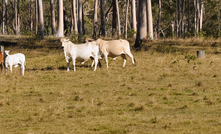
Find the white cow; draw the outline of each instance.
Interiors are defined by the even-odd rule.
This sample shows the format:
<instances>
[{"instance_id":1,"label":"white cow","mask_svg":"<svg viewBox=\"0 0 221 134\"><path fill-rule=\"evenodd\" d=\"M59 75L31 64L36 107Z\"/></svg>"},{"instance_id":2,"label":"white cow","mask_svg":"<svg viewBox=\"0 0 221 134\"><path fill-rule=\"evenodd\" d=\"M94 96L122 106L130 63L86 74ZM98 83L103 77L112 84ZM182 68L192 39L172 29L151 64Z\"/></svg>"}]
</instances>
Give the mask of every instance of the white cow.
<instances>
[{"instance_id":1,"label":"white cow","mask_svg":"<svg viewBox=\"0 0 221 134\"><path fill-rule=\"evenodd\" d=\"M115 61L116 57L121 56L124 60L123 67L125 67L126 61L126 53L132 60L133 65L136 65L135 60L132 54L131 54L129 42L126 40L122 40L124 39L117 40L105 41L101 39L100 39L96 40L96 41L99 47L100 51L102 54L102 56L104 56L106 63L107 69L108 67L108 57L112 57Z\"/></svg>"},{"instance_id":2,"label":"white cow","mask_svg":"<svg viewBox=\"0 0 221 134\"><path fill-rule=\"evenodd\" d=\"M75 66L75 60L85 63L84 62L91 58L92 59L94 60L95 64L94 71L96 70L98 62L99 54L99 48L96 42L89 42L81 44L73 44L69 39L61 38L60 40L62 44L62 48L64 49L64 53L67 64L67 71L69 71L69 64L71 60L73 61L74 71L76 71Z\"/></svg>"},{"instance_id":3,"label":"white cow","mask_svg":"<svg viewBox=\"0 0 221 134\"><path fill-rule=\"evenodd\" d=\"M11 72L12 74L12 66L17 67L19 64L20 66L20 74L23 75L24 75L25 65L26 64L25 59L25 55L21 53L17 53L12 55L9 55L10 50L5 50L5 57L6 55L5 61L6 73L7 75L7 70L9 66Z\"/></svg>"}]
</instances>

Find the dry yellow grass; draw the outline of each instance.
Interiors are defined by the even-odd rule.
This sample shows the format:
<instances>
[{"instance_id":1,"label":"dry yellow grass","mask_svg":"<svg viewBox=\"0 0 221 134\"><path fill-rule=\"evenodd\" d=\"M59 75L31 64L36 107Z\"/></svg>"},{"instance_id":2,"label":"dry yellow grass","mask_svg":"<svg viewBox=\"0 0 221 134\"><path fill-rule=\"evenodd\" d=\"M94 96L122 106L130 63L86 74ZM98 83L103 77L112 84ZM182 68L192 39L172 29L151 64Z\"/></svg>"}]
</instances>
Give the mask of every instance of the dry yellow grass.
<instances>
[{"instance_id":1,"label":"dry yellow grass","mask_svg":"<svg viewBox=\"0 0 221 134\"><path fill-rule=\"evenodd\" d=\"M63 51L59 48L59 44L54 39L55 47L49 40L34 43L39 47L27 47L24 42L20 42L18 47L9 46L4 49L10 49L12 53L21 52L26 55L27 67L24 76L20 76L18 68L14 69L12 74L6 75L0 74L0 133L194 133L221 133L221 100L220 83L221 79L220 64L220 42L217 40L213 41L188 39L186 40L158 40L146 43L146 51L132 51L137 62L137 66L133 66L129 57L125 68L121 68L123 61L120 57L115 61L110 60L109 69L105 68L104 60L102 60L102 68L95 71L90 67L91 61L87 62L84 66L77 62L76 72L66 72L66 64L64 58ZM196 50L205 50L206 54L206 59L201 59L193 58L196 54ZM214 42L218 42L213 46Z\"/></svg>"}]
</instances>

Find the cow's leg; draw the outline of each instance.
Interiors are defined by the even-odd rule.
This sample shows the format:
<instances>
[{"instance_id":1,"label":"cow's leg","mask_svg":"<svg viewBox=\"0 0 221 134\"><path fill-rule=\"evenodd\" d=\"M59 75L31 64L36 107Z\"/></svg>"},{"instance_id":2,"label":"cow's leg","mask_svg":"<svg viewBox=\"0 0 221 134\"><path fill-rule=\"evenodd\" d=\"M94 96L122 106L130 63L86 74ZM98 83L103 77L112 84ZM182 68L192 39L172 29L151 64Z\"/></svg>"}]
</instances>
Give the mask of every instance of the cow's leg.
<instances>
[{"instance_id":1,"label":"cow's leg","mask_svg":"<svg viewBox=\"0 0 221 134\"><path fill-rule=\"evenodd\" d=\"M106 53L104 56L106 64L107 69L108 67L108 55Z\"/></svg>"},{"instance_id":2,"label":"cow's leg","mask_svg":"<svg viewBox=\"0 0 221 134\"><path fill-rule=\"evenodd\" d=\"M67 73L69 70L69 66L70 62L68 60L67 65Z\"/></svg>"},{"instance_id":3,"label":"cow's leg","mask_svg":"<svg viewBox=\"0 0 221 134\"><path fill-rule=\"evenodd\" d=\"M5 73L7 76L8 67L7 63L6 65L5 63Z\"/></svg>"},{"instance_id":4,"label":"cow's leg","mask_svg":"<svg viewBox=\"0 0 221 134\"><path fill-rule=\"evenodd\" d=\"M93 67L94 63L95 62L93 57L90 57L90 58L92 61L91 67Z\"/></svg>"},{"instance_id":5,"label":"cow's leg","mask_svg":"<svg viewBox=\"0 0 221 134\"><path fill-rule=\"evenodd\" d=\"M94 72L96 70L98 62L98 56L96 56L93 61L95 62Z\"/></svg>"},{"instance_id":6,"label":"cow's leg","mask_svg":"<svg viewBox=\"0 0 221 134\"><path fill-rule=\"evenodd\" d=\"M121 54L121 56L124 60L123 66L121 67L125 67L126 62L127 58L126 60L126 55L125 54Z\"/></svg>"},{"instance_id":7,"label":"cow's leg","mask_svg":"<svg viewBox=\"0 0 221 134\"><path fill-rule=\"evenodd\" d=\"M66 58L67 66L67 73L69 70L70 59L66 57L65 60Z\"/></svg>"},{"instance_id":8,"label":"cow's leg","mask_svg":"<svg viewBox=\"0 0 221 134\"><path fill-rule=\"evenodd\" d=\"M132 60L133 65L136 66L136 62L133 56L130 51L131 50L124 51L126 52L126 53Z\"/></svg>"},{"instance_id":9,"label":"cow's leg","mask_svg":"<svg viewBox=\"0 0 221 134\"><path fill-rule=\"evenodd\" d=\"M94 65L94 61L93 59L91 66L92 68Z\"/></svg>"},{"instance_id":10,"label":"cow's leg","mask_svg":"<svg viewBox=\"0 0 221 134\"><path fill-rule=\"evenodd\" d=\"M20 67L20 75L24 75L24 72L25 68L24 64L21 64Z\"/></svg>"},{"instance_id":11,"label":"cow's leg","mask_svg":"<svg viewBox=\"0 0 221 134\"><path fill-rule=\"evenodd\" d=\"M72 57L73 64L74 68L74 71L76 71L75 64L75 58Z\"/></svg>"},{"instance_id":12,"label":"cow's leg","mask_svg":"<svg viewBox=\"0 0 221 134\"><path fill-rule=\"evenodd\" d=\"M9 64L10 70L11 74L12 72L12 67L14 66L10 65Z\"/></svg>"},{"instance_id":13,"label":"cow's leg","mask_svg":"<svg viewBox=\"0 0 221 134\"><path fill-rule=\"evenodd\" d=\"M99 59L98 60L98 65L100 69L101 67L101 63Z\"/></svg>"}]
</instances>

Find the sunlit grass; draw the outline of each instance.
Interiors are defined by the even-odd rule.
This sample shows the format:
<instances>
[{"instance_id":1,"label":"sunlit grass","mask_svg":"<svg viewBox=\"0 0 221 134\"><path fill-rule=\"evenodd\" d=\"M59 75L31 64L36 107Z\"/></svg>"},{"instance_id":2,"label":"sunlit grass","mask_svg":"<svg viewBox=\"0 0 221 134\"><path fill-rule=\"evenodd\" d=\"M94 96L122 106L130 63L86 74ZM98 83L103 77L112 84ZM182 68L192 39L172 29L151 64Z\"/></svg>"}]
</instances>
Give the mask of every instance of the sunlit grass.
<instances>
[{"instance_id":1,"label":"sunlit grass","mask_svg":"<svg viewBox=\"0 0 221 134\"><path fill-rule=\"evenodd\" d=\"M73 72L73 66L69 72L66 72L66 64L62 50L57 42L48 40L34 43L39 43L37 48L27 47L24 42L19 42L20 47L6 46L5 49L10 49L12 53L21 52L26 55L26 69L24 77L19 75L19 68L13 68L13 74L9 73L7 76L2 73L0 76L0 132L3 133L195 133L220 133L221 129L221 123L220 119L221 109L221 89L220 54L215 52L220 52L220 42L216 40L217 46L211 47L212 44L192 45L202 40L185 39L181 40L158 40L147 43L147 51L132 51L137 62L137 66L133 66L130 58L128 58L125 68L122 68L123 61L121 57L117 58L116 61L109 59L109 68L107 69L102 59L102 67L94 72L90 67L91 63L90 59L84 66L77 62L76 72ZM188 55L192 56L196 56L196 51L203 48L206 53L206 58L202 59L187 59ZM56 47L52 48L54 42Z\"/></svg>"}]
</instances>

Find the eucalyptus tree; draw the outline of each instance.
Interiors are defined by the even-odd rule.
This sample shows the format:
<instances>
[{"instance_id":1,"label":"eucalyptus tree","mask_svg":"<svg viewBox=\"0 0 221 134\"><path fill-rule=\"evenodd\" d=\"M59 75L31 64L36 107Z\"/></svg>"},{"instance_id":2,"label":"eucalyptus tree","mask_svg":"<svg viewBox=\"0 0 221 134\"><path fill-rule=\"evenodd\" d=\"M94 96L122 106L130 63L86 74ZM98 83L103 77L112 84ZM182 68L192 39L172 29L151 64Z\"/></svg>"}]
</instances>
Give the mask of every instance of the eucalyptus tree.
<instances>
[{"instance_id":1,"label":"eucalyptus tree","mask_svg":"<svg viewBox=\"0 0 221 134\"><path fill-rule=\"evenodd\" d=\"M78 29L77 30L77 25L76 12L76 0L70 0L72 1L72 5L71 18L71 32L72 34L74 30L75 35L77 33Z\"/></svg>"},{"instance_id":2,"label":"eucalyptus tree","mask_svg":"<svg viewBox=\"0 0 221 134\"><path fill-rule=\"evenodd\" d=\"M126 12L125 19L125 39L127 39L127 27L128 15L129 1L130 0L127 0Z\"/></svg>"},{"instance_id":3,"label":"eucalyptus tree","mask_svg":"<svg viewBox=\"0 0 221 134\"><path fill-rule=\"evenodd\" d=\"M138 31L137 30L136 22L137 24L136 15L136 5L135 0L131 0L131 8L132 12L131 16L132 18L132 28L134 31ZM134 38L136 35L137 34L134 34Z\"/></svg>"},{"instance_id":4,"label":"eucalyptus tree","mask_svg":"<svg viewBox=\"0 0 221 134\"><path fill-rule=\"evenodd\" d=\"M52 34L54 35L56 32L56 28L55 17L54 4L54 0L50 0L51 16L51 22Z\"/></svg>"},{"instance_id":5,"label":"eucalyptus tree","mask_svg":"<svg viewBox=\"0 0 221 134\"><path fill-rule=\"evenodd\" d=\"M141 47L142 42L145 42L147 37L147 13L146 15L147 11L146 9L147 5L146 0L139 0L138 13L138 17L137 30L137 34L134 47L137 48Z\"/></svg>"},{"instance_id":6,"label":"eucalyptus tree","mask_svg":"<svg viewBox=\"0 0 221 134\"><path fill-rule=\"evenodd\" d=\"M82 39L82 0L78 0L78 32L79 36L78 40L81 41Z\"/></svg>"},{"instance_id":7,"label":"eucalyptus tree","mask_svg":"<svg viewBox=\"0 0 221 134\"><path fill-rule=\"evenodd\" d=\"M106 26L105 19L104 6L104 0L100 0L100 6L101 20L101 36L105 37L106 35L105 24Z\"/></svg>"},{"instance_id":8,"label":"eucalyptus tree","mask_svg":"<svg viewBox=\"0 0 221 134\"><path fill-rule=\"evenodd\" d=\"M38 30L41 37L44 38L44 24L43 11L42 0L37 0L38 4L38 18L40 25L40 26L39 30Z\"/></svg>"},{"instance_id":9,"label":"eucalyptus tree","mask_svg":"<svg viewBox=\"0 0 221 134\"><path fill-rule=\"evenodd\" d=\"M97 12L98 0L95 0L94 3L94 18L93 27L94 25L93 34L93 39L97 39L97 26L98 28L97 21L98 21L97 18Z\"/></svg>"},{"instance_id":10,"label":"eucalyptus tree","mask_svg":"<svg viewBox=\"0 0 221 134\"><path fill-rule=\"evenodd\" d=\"M2 33L5 34L7 33L7 29L8 17L8 0L4 0L3 3L3 9L2 14L3 12L2 19L3 17L2 24Z\"/></svg>"},{"instance_id":11,"label":"eucalyptus tree","mask_svg":"<svg viewBox=\"0 0 221 134\"><path fill-rule=\"evenodd\" d=\"M149 37L152 41L153 39L153 24L152 13L152 9L151 0L147 0L147 11L148 15L147 13L148 19L148 31Z\"/></svg>"},{"instance_id":12,"label":"eucalyptus tree","mask_svg":"<svg viewBox=\"0 0 221 134\"><path fill-rule=\"evenodd\" d=\"M20 34L20 12L19 8L20 10L19 3L21 1L18 0L14 0L14 8L13 6L14 10L14 19L15 25L13 22L13 28L14 32L16 35Z\"/></svg>"},{"instance_id":13,"label":"eucalyptus tree","mask_svg":"<svg viewBox=\"0 0 221 134\"><path fill-rule=\"evenodd\" d=\"M121 30L120 19L119 8L118 4L118 0L115 0L116 7L117 19L118 35L121 36Z\"/></svg>"},{"instance_id":14,"label":"eucalyptus tree","mask_svg":"<svg viewBox=\"0 0 221 134\"><path fill-rule=\"evenodd\" d=\"M33 0L30 0L30 29L32 32L33 28Z\"/></svg>"},{"instance_id":15,"label":"eucalyptus tree","mask_svg":"<svg viewBox=\"0 0 221 134\"><path fill-rule=\"evenodd\" d=\"M63 10L63 0L58 0L58 29L56 35L58 37L64 37L64 18L63 15L64 17L63 13L64 15Z\"/></svg>"}]
</instances>

